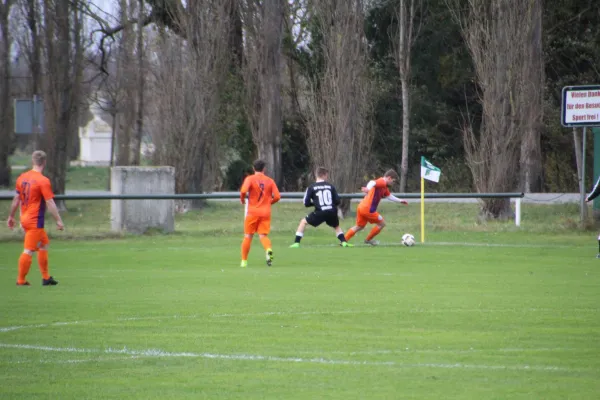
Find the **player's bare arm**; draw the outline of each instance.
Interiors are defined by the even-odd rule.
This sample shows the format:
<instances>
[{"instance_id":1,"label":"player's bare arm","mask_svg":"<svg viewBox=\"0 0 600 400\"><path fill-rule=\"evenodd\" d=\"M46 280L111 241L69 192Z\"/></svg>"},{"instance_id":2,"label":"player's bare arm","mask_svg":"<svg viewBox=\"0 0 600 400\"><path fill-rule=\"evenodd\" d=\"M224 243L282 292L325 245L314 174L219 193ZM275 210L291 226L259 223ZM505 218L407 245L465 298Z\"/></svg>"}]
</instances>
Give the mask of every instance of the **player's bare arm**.
<instances>
[{"instance_id":1,"label":"player's bare arm","mask_svg":"<svg viewBox=\"0 0 600 400\"><path fill-rule=\"evenodd\" d=\"M54 218L56 222L57 228L58 230L62 230L64 229L64 225L56 205L54 199L50 199L46 201L46 203L48 210Z\"/></svg>"},{"instance_id":2,"label":"player's bare arm","mask_svg":"<svg viewBox=\"0 0 600 400\"><path fill-rule=\"evenodd\" d=\"M12 230L16 225L16 222L14 217L18 208L19 208L20 204L20 198L18 194L13 197L13 198L10 209L9 216L7 222L7 224L8 228Z\"/></svg>"}]
</instances>

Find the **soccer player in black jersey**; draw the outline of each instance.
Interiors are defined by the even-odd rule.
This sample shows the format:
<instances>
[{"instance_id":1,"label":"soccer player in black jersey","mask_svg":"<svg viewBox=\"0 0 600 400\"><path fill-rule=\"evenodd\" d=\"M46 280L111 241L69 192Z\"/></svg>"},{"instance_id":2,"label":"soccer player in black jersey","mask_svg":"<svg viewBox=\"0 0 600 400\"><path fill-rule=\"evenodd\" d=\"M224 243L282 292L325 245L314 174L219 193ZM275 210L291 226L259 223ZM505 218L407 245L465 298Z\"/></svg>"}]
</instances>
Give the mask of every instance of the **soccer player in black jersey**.
<instances>
[{"instance_id":1,"label":"soccer player in black jersey","mask_svg":"<svg viewBox=\"0 0 600 400\"><path fill-rule=\"evenodd\" d=\"M594 186L592 190L586 197L586 202L590 202L596 198L600 195L600 177L599 177ZM600 234L598 237L599 248L599 252L596 257L600 259Z\"/></svg>"},{"instance_id":2,"label":"soccer player in black jersey","mask_svg":"<svg viewBox=\"0 0 600 400\"><path fill-rule=\"evenodd\" d=\"M338 211L337 207L340 203L340 199L336 189L331 183L327 182L329 171L321 166L316 169L316 182L312 183L307 189L304 198L304 203L305 207L309 207L314 206L315 210L301 220L296 232L295 241L290 247L295 248L300 247L300 242L303 237L304 231L307 224L316 227L320 225L324 222L329 226L335 229L336 235L340 241L340 245L344 247L352 247L345 239L343 231L339 225Z\"/></svg>"}]
</instances>

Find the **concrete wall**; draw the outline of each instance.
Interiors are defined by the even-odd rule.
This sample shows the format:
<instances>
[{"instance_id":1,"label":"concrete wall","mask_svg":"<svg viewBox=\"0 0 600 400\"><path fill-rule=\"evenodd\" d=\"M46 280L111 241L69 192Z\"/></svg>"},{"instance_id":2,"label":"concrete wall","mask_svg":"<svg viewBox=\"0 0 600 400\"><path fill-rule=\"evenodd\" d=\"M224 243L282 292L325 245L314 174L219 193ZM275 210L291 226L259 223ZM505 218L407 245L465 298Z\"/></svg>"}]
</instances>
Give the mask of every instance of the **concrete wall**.
<instances>
[{"instance_id":1,"label":"concrete wall","mask_svg":"<svg viewBox=\"0 0 600 400\"><path fill-rule=\"evenodd\" d=\"M164 232L172 232L174 228L174 200L111 200L111 227L113 231L122 232L143 233L150 228L158 229ZM111 172L111 193L116 194L175 194L175 169L171 167L112 167Z\"/></svg>"}]
</instances>

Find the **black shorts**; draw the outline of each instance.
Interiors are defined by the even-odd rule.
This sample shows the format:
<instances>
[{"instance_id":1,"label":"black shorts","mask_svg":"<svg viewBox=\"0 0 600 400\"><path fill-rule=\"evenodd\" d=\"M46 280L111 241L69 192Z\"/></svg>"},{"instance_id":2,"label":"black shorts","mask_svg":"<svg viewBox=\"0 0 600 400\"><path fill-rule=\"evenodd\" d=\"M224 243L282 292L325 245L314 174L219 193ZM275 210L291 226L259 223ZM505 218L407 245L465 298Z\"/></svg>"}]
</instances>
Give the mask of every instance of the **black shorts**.
<instances>
[{"instance_id":1,"label":"black shorts","mask_svg":"<svg viewBox=\"0 0 600 400\"><path fill-rule=\"evenodd\" d=\"M334 228L339 226L339 219L337 214L337 210L335 211L314 211L306 216L306 220L308 224L314 227L318 226L324 222L329 226Z\"/></svg>"}]
</instances>

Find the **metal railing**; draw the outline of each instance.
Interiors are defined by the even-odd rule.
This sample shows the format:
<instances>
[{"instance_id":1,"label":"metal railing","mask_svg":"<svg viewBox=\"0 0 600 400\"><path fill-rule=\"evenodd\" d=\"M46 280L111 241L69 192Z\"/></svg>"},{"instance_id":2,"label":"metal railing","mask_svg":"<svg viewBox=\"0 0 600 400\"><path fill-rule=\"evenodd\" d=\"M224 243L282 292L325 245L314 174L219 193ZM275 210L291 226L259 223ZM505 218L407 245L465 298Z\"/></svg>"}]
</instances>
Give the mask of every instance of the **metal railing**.
<instances>
[{"instance_id":1,"label":"metal railing","mask_svg":"<svg viewBox=\"0 0 600 400\"><path fill-rule=\"evenodd\" d=\"M181 194L129 194L95 193L59 194L55 195L55 200L185 200L208 199L239 199L239 192L215 192L213 193ZM524 193L425 193L424 199L443 199L504 198L515 199L515 225L520 227L521 217L521 200L524 196ZM283 192L281 195L282 199L302 199L305 192ZM394 193L395 196L405 199L421 199L420 193ZM340 195L341 198L360 199L364 197L364 193L345 193ZM11 200L15 195L4 194L0 194L0 200Z\"/></svg>"}]
</instances>

